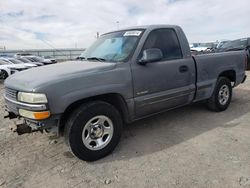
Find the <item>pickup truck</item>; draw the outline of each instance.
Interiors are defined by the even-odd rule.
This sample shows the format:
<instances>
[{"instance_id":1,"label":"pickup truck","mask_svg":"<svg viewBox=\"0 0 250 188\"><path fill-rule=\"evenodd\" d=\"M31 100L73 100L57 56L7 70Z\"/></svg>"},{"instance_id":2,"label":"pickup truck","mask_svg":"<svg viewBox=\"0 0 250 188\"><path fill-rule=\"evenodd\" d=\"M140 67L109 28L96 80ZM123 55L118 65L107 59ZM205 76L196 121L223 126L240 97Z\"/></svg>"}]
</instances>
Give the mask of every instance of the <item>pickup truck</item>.
<instances>
[{"instance_id":1,"label":"pickup truck","mask_svg":"<svg viewBox=\"0 0 250 188\"><path fill-rule=\"evenodd\" d=\"M8 113L5 118L23 117L24 123L17 125L16 131L20 134L38 131L52 132L65 137L65 140L73 154L81 160L92 161L100 159L113 151L118 143L121 136L123 125L158 113L200 101L205 101L207 106L211 110L218 112L226 110L230 103L232 95L232 88L244 82L246 78L245 72L246 66L246 54L241 51L200 55L192 57L187 39L183 31L179 26L167 25L152 25L133 27L104 34L85 52L85 56L82 61L74 61L55 64L21 72L9 77L5 82L5 99Z\"/></svg>"}]
</instances>

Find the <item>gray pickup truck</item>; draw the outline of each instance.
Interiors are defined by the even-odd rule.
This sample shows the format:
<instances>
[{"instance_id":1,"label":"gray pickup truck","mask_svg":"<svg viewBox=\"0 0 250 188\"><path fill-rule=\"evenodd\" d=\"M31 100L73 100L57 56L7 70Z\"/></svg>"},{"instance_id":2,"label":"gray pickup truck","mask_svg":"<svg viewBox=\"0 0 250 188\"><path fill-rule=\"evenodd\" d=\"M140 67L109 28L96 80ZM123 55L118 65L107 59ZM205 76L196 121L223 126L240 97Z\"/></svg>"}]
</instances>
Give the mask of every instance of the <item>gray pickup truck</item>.
<instances>
[{"instance_id":1,"label":"gray pickup truck","mask_svg":"<svg viewBox=\"0 0 250 188\"><path fill-rule=\"evenodd\" d=\"M129 123L161 112L199 101L205 101L209 109L218 112L226 110L230 103L232 95L232 88L245 81L246 55L240 51L233 52L201 55L192 58L188 42L183 31L179 26L163 25L151 25L130 28L104 34L85 52L85 56L82 61L71 61L24 71L9 77L5 82L5 99L8 113L7 118L23 117L24 123L17 125L16 131L20 134L38 131L55 132L59 135L63 135L73 154L82 160L91 161L99 159L111 153L118 143L121 136L123 124Z\"/></svg>"}]
</instances>

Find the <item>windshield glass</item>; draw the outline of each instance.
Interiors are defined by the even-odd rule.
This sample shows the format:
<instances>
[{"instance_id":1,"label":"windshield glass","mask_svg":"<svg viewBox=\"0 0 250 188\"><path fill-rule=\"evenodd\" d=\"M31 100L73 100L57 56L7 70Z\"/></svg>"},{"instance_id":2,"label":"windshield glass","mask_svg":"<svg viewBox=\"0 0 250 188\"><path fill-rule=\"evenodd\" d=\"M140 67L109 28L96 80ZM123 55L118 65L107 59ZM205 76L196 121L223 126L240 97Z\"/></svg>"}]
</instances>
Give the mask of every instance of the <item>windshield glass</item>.
<instances>
[{"instance_id":1,"label":"windshield glass","mask_svg":"<svg viewBox=\"0 0 250 188\"><path fill-rule=\"evenodd\" d=\"M18 60L23 62L24 63L30 63L30 61L26 59L22 58L18 59Z\"/></svg>"},{"instance_id":2,"label":"windshield glass","mask_svg":"<svg viewBox=\"0 0 250 188\"><path fill-rule=\"evenodd\" d=\"M20 61L15 59L10 59L8 60L15 64L21 64L24 63Z\"/></svg>"},{"instance_id":3,"label":"windshield glass","mask_svg":"<svg viewBox=\"0 0 250 188\"><path fill-rule=\"evenodd\" d=\"M84 54L85 56L84 58L88 60L97 60L101 61L118 62L122 62L127 60L132 53L136 46L138 41L142 34L143 30L128 30L124 31L120 31L106 34L102 36L89 48L88 48Z\"/></svg>"},{"instance_id":4,"label":"windshield glass","mask_svg":"<svg viewBox=\"0 0 250 188\"><path fill-rule=\"evenodd\" d=\"M4 65L9 64L9 63L1 59L0 60L0 65Z\"/></svg>"},{"instance_id":5,"label":"windshield glass","mask_svg":"<svg viewBox=\"0 0 250 188\"><path fill-rule=\"evenodd\" d=\"M37 57L32 57L30 58L37 62L42 62L43 60L43 58Z\"/></svg>"},{"instance_id":6,"label":"windshield glass","mask_svg":"<svg viewBox=\"0 0 250 188\"><path fill-rule=\"evenodd\" d=\"M247 39L237 39L239 40L230 41L221 46L221 48L229 49L234 48L245 48L247 45Z\"/></svg>"}]
</instances>

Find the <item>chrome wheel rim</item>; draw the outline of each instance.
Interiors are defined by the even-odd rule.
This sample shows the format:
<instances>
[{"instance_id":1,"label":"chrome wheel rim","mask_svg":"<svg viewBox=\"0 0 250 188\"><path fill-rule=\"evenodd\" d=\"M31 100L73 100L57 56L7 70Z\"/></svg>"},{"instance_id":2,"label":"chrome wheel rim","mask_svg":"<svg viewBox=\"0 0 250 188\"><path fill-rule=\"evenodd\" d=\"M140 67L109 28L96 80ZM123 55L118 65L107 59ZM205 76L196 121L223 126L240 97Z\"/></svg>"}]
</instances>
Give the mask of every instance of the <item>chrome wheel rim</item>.
<instances>
[{"instance_id":1,"label":"chrome wheel rim","mask_svg":"<svg viewBox=\"0 0 250 188\"><path fill-rule=\"evenodd\" d=\"M230 95L229 88L227 85L222 85L219 91L219 97L218 95L219 102L221 105L225 105L228 101Z\"/></svg>"},{"instance_id":2,"label":"chrome wheel rim","mask_svg":"<svg viewBox=\"0 0 250 188\"><path fill-rule=\"evenodd\" d=\"M111 119L106 116L102 115L101 115L91 118L85 125L82 133L82 137L83 143L88 149L93 150L98 150L102 149L106 146L107 146L110 141L112 138L114 130L113 125L113 121L112 123Z\"/></svg>"}]
</instances>

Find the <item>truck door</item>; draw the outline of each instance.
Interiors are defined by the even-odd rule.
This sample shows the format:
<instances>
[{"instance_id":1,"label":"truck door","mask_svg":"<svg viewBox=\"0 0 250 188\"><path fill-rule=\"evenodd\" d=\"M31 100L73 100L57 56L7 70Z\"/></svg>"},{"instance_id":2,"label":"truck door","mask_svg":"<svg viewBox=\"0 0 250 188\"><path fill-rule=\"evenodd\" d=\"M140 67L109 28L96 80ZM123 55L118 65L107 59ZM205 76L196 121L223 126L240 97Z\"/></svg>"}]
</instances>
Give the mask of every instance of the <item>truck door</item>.
<instances>
[{"instance_id":1,"label":"truck door","mask_svg":"<svg viewBox=\"0 0 250 188\"><path fill-rule=\"evenodd\" d=\"M148 63L145 65L141 65L136 62L131 66L133 79L134 90L134 94L136 117L137 118L180 106L190 103L194 97L195 89L195 65L193 59L190 57L184 59L178 38L174 29L167 29L157 29L150 32L139 55L138 60L141 58L144 50L153 48L157 48L161 50L163 55L162 59L158 61Z\"/></svg>"}]
</instances>

